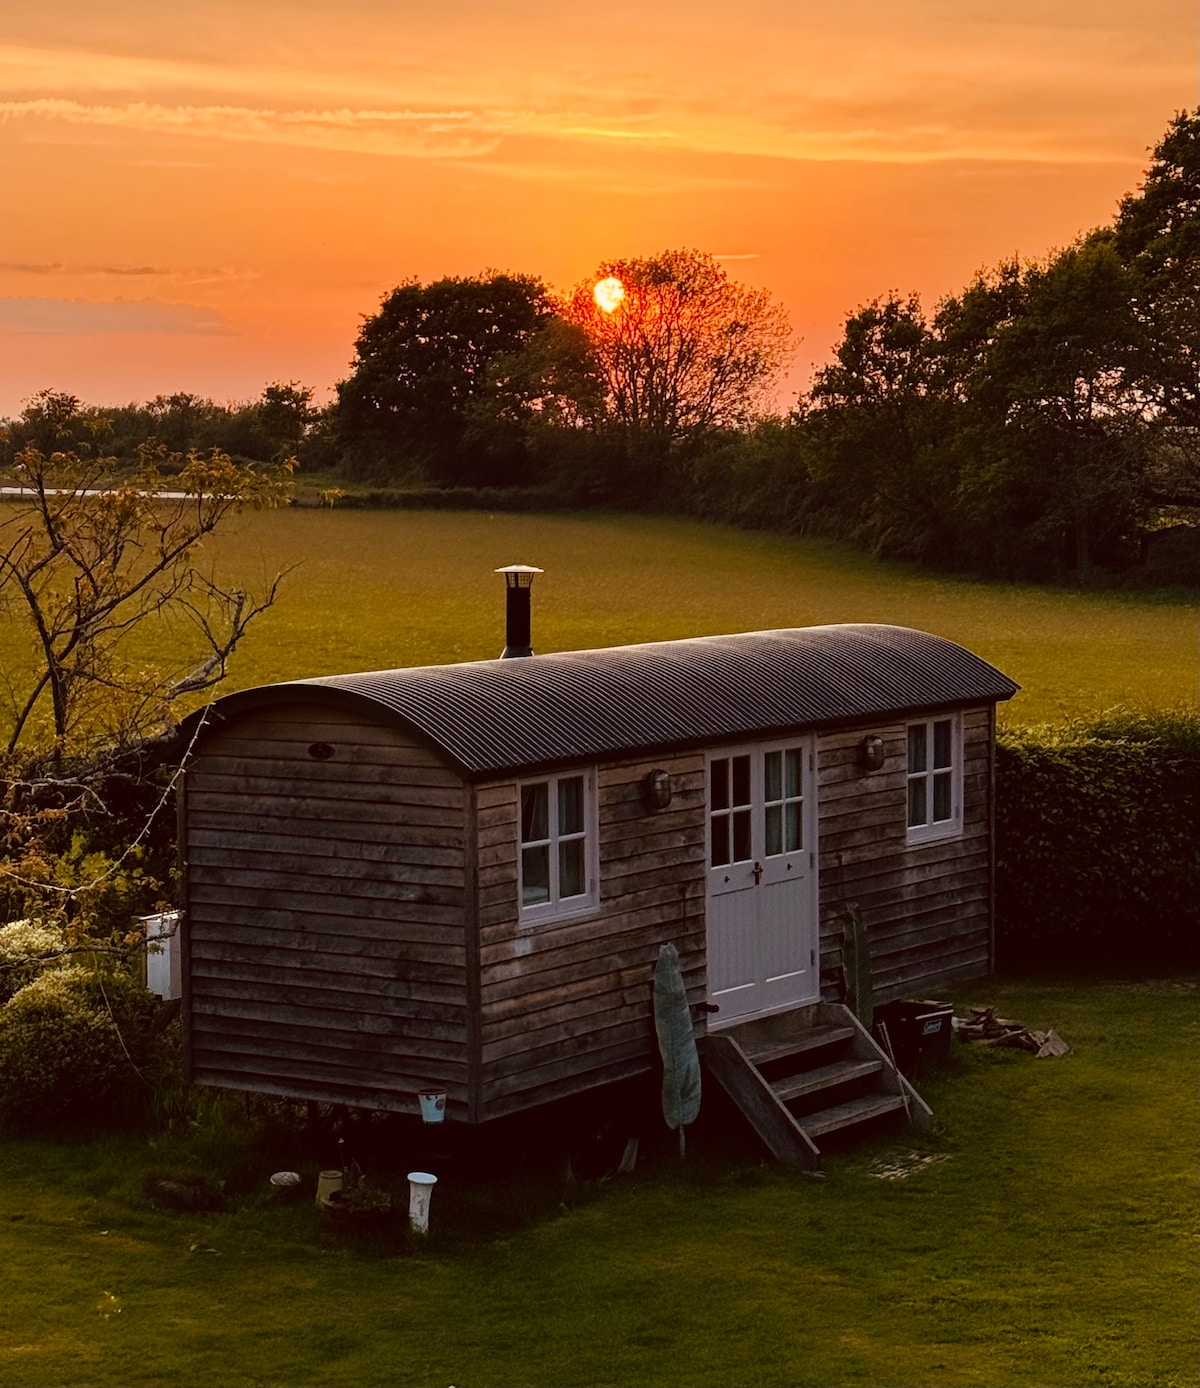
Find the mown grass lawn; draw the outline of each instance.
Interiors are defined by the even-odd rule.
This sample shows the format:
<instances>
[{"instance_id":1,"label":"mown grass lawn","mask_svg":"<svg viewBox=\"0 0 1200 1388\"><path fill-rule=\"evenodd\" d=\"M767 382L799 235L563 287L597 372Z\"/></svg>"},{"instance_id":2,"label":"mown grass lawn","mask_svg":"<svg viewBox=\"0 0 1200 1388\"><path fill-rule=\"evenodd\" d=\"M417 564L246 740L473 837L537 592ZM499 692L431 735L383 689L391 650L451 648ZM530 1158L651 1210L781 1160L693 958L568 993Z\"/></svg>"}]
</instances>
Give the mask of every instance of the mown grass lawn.
<instances>
[{"instance_id":1,"label":"mown grass lawn","mask_svg":"<svg viewBox=\"0 0 1200 1388\"><path fill-rule=\"evenodd\" d=\"M225 690L313 675L493 657L503 645L503 589L492 569L516 561L544 567L534 593L534 646L540 652L818 623L883 622L914 626L964 643L1025 686L1000 717L1019 722L1053 721L1122 704L1156 708L1197 703L1198 640L1193 603L1185 593L1118 593L977 582L882 562L831 544L651 516L292 510L248 514L206 547L202 562L251 583L295 563L276 606L258 622L232 663ZM163 628L138 634L133 647L138 659L170 665L182 661L178 633ZM16 622L0 630L0 664L19 664Z\"/></svg>"},{"instance_id":2,"label":"mown grass lawn","mask_svg":"<svg viewBox=\"0 0 1200 1388\"><path fill-rule=\"evenodd\" d=\"M546 569L534 592L534 649L548 651L829 622L883 622L914 626L965 643L1025 686L1003 716L1037 722L1125 703L1156 707L1196 703L1198 639L1193 605L1183 594L1113 594L954 579L875 560L844 547L687 521L631 516L529 516L483 513L291 511L251 515L212 552L222 565L272 570L300 562L276 608L264 617L232 674L235 686L322 673L491 657L503 646L503 594L496 566L523 561Z\"/></svg>"},{"instance_id":3,"label":"mown grass lawn","mask_svg":"<svg viewBox=\"0 0 1200 1388\"><path fill-rule=\"evenodd\" d=\"M1059 1061L957 1047L952 1063L921 1084L940 1120L931 1136L902 1133L828 1161L823 1181L784 1174L727 1132L699 1132L683 1165L662 1148L632 1176L597 1185L514 1177L492 1183L444 1178L434 1199L434 1229L425 1245L405 1254L337 1241L308 1202L272 1203L264 1182L282 1155L220 1128L168 1139L131 1135L76 1144L10 1140L0 1144L0 1252L6 1284L0 1326L0 1383L26 1385L98 1384L813 1385L1058 1385L1178 1388L1197 1382L1197 998L1193 979L1147 982L1043 981L982 984L957 994L958 1008L987 1001L1034 1026L1055 1026L1074 1048ZM172 1214L151 1210L140 1192L147 1173L202 1171L246 1189L226 1213ZM879 1180L874 1169L916 1156L937 1158L901 1179ZM401 1187L410 1157L399 1149L377 1174Z\"/></svg>"}]
</instances>

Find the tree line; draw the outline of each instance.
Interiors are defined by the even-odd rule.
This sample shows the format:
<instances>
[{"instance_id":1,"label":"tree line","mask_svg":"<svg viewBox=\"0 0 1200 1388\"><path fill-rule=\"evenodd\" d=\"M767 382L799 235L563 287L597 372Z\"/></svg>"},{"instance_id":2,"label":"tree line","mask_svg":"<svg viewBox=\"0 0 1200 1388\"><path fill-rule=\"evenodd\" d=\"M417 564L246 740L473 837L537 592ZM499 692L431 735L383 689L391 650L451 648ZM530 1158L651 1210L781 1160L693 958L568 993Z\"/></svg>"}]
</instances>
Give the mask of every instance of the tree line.
<instances>
[{"instance_id":1,"label":"tree line","mask_svg":"<svg viewBox=\"0 0 1200 1388\"><path fill-rule=\"evenodd\" d=\"M792 347L786 314L765 292L735 282L714 257L692 249L608 262L564 297L536 276L498 272L397 285L361 325L350 370L325 409L298 382L270 384L258 401L227 407L184 394L106 411L75 406L73 428L115 458L131 460L148 439L177 459L208 448L267 464L293 455L305 471L406 495L452 491L458 504L474 489L550 504L672 510L753 526L843 539L881 556L1003 577L1089 580L1104 572L1136 572L1175 541L1185 563L1154 570L1167 579L1188 577L1200 499L1200 111L1178 113L1157 146L1139 189L1123 198L1112 223L1039 260L1006 259L927 310L915 294L888 293L849 315L831 361L784 414L774 394ZM0 463L33 442L60 398L47 392L7 427ZM597 284L618 287L610 303L593 293Z\"/></svg>"}]
</instances>

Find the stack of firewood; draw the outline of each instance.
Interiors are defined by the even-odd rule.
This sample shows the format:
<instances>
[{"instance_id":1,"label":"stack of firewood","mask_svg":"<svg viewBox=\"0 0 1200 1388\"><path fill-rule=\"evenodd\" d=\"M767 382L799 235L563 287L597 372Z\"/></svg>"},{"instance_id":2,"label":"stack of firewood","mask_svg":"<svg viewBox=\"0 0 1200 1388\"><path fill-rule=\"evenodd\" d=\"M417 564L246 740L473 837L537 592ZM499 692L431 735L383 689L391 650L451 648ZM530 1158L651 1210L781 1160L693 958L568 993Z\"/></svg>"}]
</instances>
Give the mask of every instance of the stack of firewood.
<instances>
[{"instance_id":1,"label":"stack of firewood","mask_svg":"<svg viewBox=\"0 0 1200 1388\"><path fill-rule=\"evenodd\" d=\"M1040 1030L1029 1027L1019 1021L997 1017L993 1007L977 1007L971 1009L968 1019L953 1018L954 1033L962 1040L993 1046L1011 1047L1027 1050L1039 1058L1064 1055L1071 1049L1054 1030Z\"/></svg>"}]
</instances>

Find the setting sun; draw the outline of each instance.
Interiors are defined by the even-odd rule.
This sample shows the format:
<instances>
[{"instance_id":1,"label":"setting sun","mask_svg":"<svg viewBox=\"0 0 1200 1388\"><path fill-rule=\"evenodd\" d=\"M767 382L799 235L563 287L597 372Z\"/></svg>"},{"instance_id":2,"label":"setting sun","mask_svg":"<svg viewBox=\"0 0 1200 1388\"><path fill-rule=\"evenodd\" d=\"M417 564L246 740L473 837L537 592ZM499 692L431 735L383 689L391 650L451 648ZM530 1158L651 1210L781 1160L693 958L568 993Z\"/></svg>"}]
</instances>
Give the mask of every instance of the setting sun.
<instances>
[{"instance_id":1,"label":"setting sun","mask_svg":"<svg viewBox=\"0 0 1200 1388\"><path fill-rule=\"evenodd\" d=\"M593 294L596 303L603 312L610 314L616 310L625 298L625 287L618 278L610 276L598 282L594 287Z\"/></svg>"}]
</instances>

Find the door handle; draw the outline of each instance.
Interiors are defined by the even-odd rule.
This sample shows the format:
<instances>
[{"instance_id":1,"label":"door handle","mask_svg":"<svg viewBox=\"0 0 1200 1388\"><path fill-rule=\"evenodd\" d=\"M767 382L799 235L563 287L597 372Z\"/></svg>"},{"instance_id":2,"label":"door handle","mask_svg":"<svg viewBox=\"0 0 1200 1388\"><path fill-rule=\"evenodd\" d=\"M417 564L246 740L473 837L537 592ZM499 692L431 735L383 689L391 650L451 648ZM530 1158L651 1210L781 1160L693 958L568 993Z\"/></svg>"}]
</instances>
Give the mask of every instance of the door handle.
<instances>
[{"instance_id":1,"label":"door handle","mask_svg":"<svg viewBox=\"0 0 1200 1388\"><path fill-rule=\"evenodd\" d=\"M755 886L759 885L764 871L763 865L756 860L753 867L754 880Z\"/></svg>"}]
</instances>

